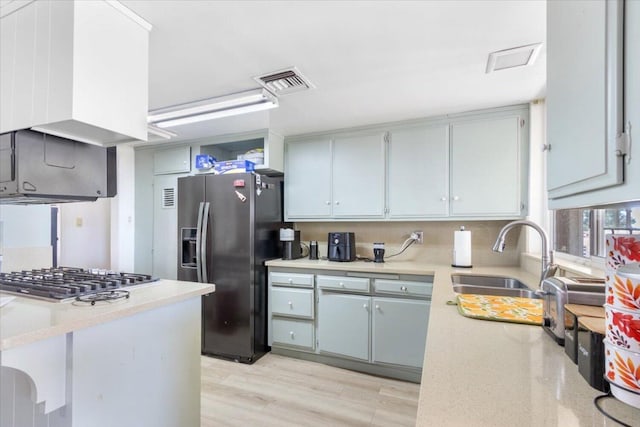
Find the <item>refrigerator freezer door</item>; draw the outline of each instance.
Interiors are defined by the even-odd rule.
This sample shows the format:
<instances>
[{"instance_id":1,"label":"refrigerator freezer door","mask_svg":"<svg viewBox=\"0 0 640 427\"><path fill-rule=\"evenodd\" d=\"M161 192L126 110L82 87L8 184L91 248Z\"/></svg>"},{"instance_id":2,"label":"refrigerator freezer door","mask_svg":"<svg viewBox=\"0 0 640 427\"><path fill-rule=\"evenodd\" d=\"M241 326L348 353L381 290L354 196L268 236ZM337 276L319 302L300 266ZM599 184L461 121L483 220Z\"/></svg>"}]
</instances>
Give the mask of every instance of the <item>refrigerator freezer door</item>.
<instances>
[{"instance_id":1,"label":"refrigerator freezer door","mask_svg":"<svg viewBox=\"0 0 640 427\"><path fill-rule=\"evenodd\" d=\"M196 282L200 281L201 269L201 235L199 222L199 216L201 216L201 207L204 203L204 189L205 181L203 176L195 176L191 177L178 178L178 226L179 252L177 270L177 276L178 280Z\"/></svg>"}]
</instances>

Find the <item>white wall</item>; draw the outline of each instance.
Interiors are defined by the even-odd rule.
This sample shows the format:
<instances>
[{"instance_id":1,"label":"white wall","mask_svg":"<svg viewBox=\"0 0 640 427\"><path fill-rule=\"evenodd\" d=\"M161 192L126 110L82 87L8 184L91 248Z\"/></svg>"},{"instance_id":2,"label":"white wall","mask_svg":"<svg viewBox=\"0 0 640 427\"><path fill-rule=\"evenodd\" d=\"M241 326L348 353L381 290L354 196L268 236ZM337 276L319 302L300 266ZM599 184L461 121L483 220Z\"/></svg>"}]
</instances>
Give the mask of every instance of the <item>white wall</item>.
<instances>
[{"instance_id":1,"label":"white wall","mask_svg":"<svg viewBox=\"0 0 640 427\"><path fill-rule=\"evenodd\" d=\"M111 199L99 199L95 202L59 204L60 228L59 232L60 240L60 252L58 260L59 265L86 268L101 268L110 269L111 240Z\"/></svg>"},{"instance_id":2,"label":"white wall","mask_svg":"<svg viewBox=\"0 0 640 427\"><path fill-rule=\"evenodd\" d=\"M21 247L31 247L46 246L50 245L50 206L46 205L18 206L20 205L0 205L0 221L2 221L2 229L0 232L0 248Z\"/></svg>"},{"instance_id":3,"label":"white wall","mask_svg":"<svg viewBox=\"0 0 640 427\"><path fill-rule=\"evenodd\" d=\"M59 208L60 228L60 244L59 265L86 268L103 268L118 271L134 272L134 230L135 218L134 151L131 146L119 145L117 149L117 195L110 199L99 199L95 202L60 204Z\"/></svg>"},{"instance_id":4,"label":"white wall","mask_svg":"<svg viewBox=\"0 0 640 427\"><path fill-rule=\"evenodd\" d=\"M153 149L138 149L135 153L135 222L134 269L135 273L153 274L153 263L152 259L153 249L153 230L154 200L153 183L154 185L153 164Z\"/></svg>"},{"instance_id":5,"label":"white wall","mask_svg":"<svg viewBox=\"0 0 640 427\"><path fill-rule=\"evenodd\" d=\"M134 260L135 232L134 228L135 220L135 163L135 155L133 146L117 146L117 180L118 184L117 195L111 202L111 246L110 251L111 269L116 271L135 272Z\"/></svg>"},{"instance_id":6,"label":"white wall","mask_svg":"<svg viewBox=\"0 0 640 427\"><path fill-rule=\"evenodd\" d=\"M2 258L1 271L5 272L17 270L52 267L52 249L50 243L50 231L51 227L50 214L50 206L46 205L18 206L8 205L0 205L0 254Z\"/></svg>"},{"instance_id":7,"label":"white wall","mask_svg":"<svg viewBox=\"0 0 640 427\"><path fill-rule=\"evenodd\" d=\"M548 244L552 245L552 240L546 190L546 158L545 154L542 150L543 145L546 144L546 105L544 100L538 100L530 104L530 149L529 157L530 161L529 166L529 214L527 218L539 225L548 232L550 240ZM528 253L541 254L541 242L538 233L527 227L527 237L524 249Z\"/></svg>"}]
</instances>

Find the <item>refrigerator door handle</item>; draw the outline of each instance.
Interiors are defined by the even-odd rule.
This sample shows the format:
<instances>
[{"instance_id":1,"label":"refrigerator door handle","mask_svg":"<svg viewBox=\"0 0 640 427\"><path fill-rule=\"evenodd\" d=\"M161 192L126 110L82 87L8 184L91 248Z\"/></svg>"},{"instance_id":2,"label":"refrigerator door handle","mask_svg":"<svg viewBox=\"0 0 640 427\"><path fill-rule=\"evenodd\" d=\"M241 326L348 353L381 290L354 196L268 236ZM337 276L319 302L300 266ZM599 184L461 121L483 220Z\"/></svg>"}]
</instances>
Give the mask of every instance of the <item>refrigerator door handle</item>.
<instances>
[{"instance_id":1,"label":"refrigerator door handle","mask_svg":"<svg viewBox=\"0 0 640 427\"><path fill-rule=\"evenodd\" d=\"M207 264L207 244L208 246L207 238L207 234L209 218L210 204L209 202L205 202L203 211L202 234L202 241L201 254L202 262L201 260L202 270L202 282L208 283Z\"/></svg>"},{"instance_id":2,"label":"refrigerator door handle","mask_svg":"<svg viewBox=\"0 0 640 427\"><path fill-rule=\"evenodd\" d=\"M196 230L196 262L197 278L198 282L202 282L202 272L201 274L202 266L201 248L202 244L202 227L204 206L204 202L200 202L198 210L198 216Z\"/></svg>"}]
</instances>

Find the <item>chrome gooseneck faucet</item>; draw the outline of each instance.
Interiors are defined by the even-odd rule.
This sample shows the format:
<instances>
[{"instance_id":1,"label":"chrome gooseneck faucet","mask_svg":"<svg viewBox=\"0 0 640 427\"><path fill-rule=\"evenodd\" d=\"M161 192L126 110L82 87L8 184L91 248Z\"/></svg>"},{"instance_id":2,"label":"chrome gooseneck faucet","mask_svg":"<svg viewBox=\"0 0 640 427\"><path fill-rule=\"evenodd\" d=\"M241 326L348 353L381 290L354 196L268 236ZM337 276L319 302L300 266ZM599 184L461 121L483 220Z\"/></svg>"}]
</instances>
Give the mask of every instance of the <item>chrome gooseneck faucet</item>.
<instances>
[{"instance_id":1,"label":"chrome gooseneck faucet","mask_svg":"<svg viewBox=\"0 0 640 427\"><path fill-rule=\"evenodd\" d=\"M524 220L518 220L509 223L502 228L499 233L496 241L493 247L493 251L503 253L505 246L505 238L507 233L513 228L520 225L529 226L536 230L540 236L542 244L542 252L541 257L542 265L540 283L541 286L543 280L554 275L558 267L553 262L553 252L549 247L547 234L541 227L532 221Z\"/></svg>"}]
</instances>

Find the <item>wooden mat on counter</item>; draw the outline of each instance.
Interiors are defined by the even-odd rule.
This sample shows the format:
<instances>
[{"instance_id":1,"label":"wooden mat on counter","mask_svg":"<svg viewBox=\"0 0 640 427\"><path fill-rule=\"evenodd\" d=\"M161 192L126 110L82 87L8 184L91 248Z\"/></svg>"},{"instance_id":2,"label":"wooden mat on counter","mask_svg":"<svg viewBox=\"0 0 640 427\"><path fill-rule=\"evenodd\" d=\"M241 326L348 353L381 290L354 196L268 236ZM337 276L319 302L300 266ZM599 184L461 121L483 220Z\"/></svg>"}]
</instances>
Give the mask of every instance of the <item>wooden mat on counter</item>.
<instances>
[{"instance_id":1,"label":"wooden mat on counter","mask_svg":"<svg viewBox=\"0 0 640 427\"><path fill-rule=\"evenodd\" d=\"M459 294L457 297L457 307L460 314L467 317L478 319L508 322L538 325L542 325L542 300L519 297L513 297L486 295L464 294Z\"/></svg>"}]
</instances>

